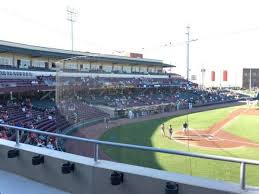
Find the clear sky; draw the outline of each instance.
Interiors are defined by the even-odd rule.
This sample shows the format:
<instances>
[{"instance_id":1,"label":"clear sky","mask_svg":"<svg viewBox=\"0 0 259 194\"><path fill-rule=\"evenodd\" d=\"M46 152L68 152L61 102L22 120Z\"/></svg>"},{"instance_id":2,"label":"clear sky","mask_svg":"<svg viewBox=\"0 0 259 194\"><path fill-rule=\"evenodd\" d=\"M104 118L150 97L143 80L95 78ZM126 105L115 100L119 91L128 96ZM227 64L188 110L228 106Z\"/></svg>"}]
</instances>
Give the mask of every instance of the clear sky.
<instances>
[{"instance_id":1,"label":"clear sky","mask_svg":"<svg viewBox=\"0 0 259 194\"><path fill-rule=\"evenodd\" d=\"M67 49L71 49L70 32L70 25L67 20L66 10L68 6L75 8L78 12L77 21L74 26L75 50L109 53L117 51L141 52L147 58L157 58L176 65L175 72L185 75L186 57L186 25L191 25L191 38L199 40L191 43L190 54L191 75L197 75L200 81L200 71L202 67L206 68L206 81L209 85L210 70L215 70L217 78L219 78L219 70L229 70L230 85L240 81L242 67L259 67L259 19L259 0L160 0L39 0L1 0L0 15L1 26L0 39L11 41L43 46ZM165 45L171 42L172 46Z\"/></svg>"}]
</instances>

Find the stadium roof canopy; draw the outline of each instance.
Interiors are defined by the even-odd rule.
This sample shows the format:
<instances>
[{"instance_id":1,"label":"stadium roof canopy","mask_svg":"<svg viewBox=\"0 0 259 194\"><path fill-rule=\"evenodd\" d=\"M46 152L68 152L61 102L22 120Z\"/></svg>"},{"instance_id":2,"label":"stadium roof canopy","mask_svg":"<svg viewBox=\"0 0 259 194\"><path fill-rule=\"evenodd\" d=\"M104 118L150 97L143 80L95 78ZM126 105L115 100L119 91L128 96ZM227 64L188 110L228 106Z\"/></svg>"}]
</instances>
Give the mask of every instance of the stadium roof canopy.
<instances>
[{"instance_id":1,"label":"stadium roof canopy","mask_svg":"<svg viewBox=\"0 0 259 194\"><path fill-rule=\"evenodd\" d=\"M110 62L115 64L119 63L130 64L136 64L136 65L140 64L154 66L170 67L174 67L176 66L170 64L166 64L161 60L142 58L129 58L131 57L113 55L94 53L77 51L73 51L60 49L35 46L24 44L5 41L0 40L0 53L7 52L29 55L32 57L50 57L58 59L64 59L79 56L84 56L83 60L84 59L88 61L105 62Z\"/></svg>"}]
</instances>

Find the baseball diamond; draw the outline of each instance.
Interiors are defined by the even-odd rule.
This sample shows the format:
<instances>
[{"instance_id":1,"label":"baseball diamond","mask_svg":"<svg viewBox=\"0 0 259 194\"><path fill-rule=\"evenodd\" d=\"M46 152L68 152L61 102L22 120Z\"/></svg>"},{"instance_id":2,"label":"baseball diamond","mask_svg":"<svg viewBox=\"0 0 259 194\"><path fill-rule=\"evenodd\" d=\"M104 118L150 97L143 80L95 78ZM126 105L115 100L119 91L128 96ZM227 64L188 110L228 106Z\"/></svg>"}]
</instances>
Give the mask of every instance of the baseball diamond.
<instances>
[{"instance_id":1,"label":"baseball diamond","mask_svg":"<svg viewBox=\"0 0 259 194\"><path fill-rule=\"evenodd\" d=\"M185 110L179 115L173 115L176 113L169 113L159 114L132 120L128 119L123 119L111 121L109 129L105 128L105 123L100 123L77 131L73 134L78 136L118 142L157 147L162 148L204 153L226 156L243 157L251 159L259 159L258 153L259 147L259 118L259 110L254 108L249 108L246 106L234 106L230 107L222 108L187 114L191 110ZM215 178L227 181L238 181L238 166L231 164L214 161L205 161L198 159L190 159L177 156L169 156L162 154L145 153L140 151L124 150L120 150L109 148L103 146L100 154L102 159L108 159L126 163L145 166L170 171L195 175L210 178ZM69 141L65 143L68 151L79 154L89 156L93 154L93 147L86 143L75 143ZM247 170L249 175L248 182L253 185L258 185L259 171L253 166L248 166ZM182 124L186 119L188 114L189 128L185 135L182 130ZM165 126L166 137L162 137L160 133L160 127L163 122ZM174 132L172 141L169 137L168 128L171 123ZM245 126L238 124L240 118Z\"/></svg>"}]
</instances>

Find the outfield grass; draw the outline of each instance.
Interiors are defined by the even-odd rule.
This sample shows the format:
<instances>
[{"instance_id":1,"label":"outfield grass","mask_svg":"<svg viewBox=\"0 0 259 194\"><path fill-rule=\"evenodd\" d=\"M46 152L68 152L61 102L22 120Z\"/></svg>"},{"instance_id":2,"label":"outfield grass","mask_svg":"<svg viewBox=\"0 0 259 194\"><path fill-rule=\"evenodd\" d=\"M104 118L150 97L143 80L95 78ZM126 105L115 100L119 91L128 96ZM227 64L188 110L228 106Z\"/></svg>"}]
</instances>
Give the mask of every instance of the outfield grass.
<instances>
[{"instance_id":1,"label":"outfield grass","mask_svg":"<svg viewBox=\"0 0 259 194\"><path fill-rule=\"evenodd\" d=\"M177 156L172 155L124 149L110 148L103 146L103 150L113 159L119 162L143 166L175 172L189 174L216 179L239 182L239 165L237 164L215 161ZM179 116L181 117L166 118L147 121L116 127L106 132L101 138L101 140L111 141L148 146L177 150L194 152L218 155L254 159L259 160L258 149L248 148L226 149L228 150L214 149L204 149L196 147L189 147L185 144L178 143L173 141L168 138L161 137L160 132L160 125L165 122L166 130L171 123L176 131L177 130L181 129L183 123L188 118L185 116ZM190 128L197 129L205 129L226 117L231 112L240 107L229 107L231 108L226 108L203 112L191 114L188 116ZM247 171L247 182L251 185L259 185L259 167L252 166L248 166Z\"/></svg>"},{"instance_id":2,"label":"outfield grass","mask_svg":"<svg viewBox=\"0 0 259 194\"><path fill-rule=\"evenodd\" d=\"M252 141L259 143L259 116L247 115L240 115L232 121L227 124L223 129L231 133L239 136L244 137Z\"/></svg>"}]
</instances>

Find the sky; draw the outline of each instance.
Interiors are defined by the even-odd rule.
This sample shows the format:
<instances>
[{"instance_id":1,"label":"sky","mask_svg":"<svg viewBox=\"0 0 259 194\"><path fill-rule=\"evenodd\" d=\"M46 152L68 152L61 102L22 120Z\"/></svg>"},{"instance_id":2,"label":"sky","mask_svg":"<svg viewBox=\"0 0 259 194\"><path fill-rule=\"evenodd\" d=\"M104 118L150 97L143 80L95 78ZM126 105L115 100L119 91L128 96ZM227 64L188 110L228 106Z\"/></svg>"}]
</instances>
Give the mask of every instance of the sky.
<instances>
[{"instance_id":1,"label":"sky","mask_svg":"<svg viewBox=\"0 0 259 194\"><path fill-rule=\"evenodd\" d=\"M144 57L160 59L167 63L173 64L177 66L173 71L182 75L186 76L186 26L189 25L191 39L198 39L190 44L190 74L198 76L197 82L201 83L201 68L206 68L205 84L212 85L220 83L230 85L234 85L241 82L242 67L259 67L259 23L258 0L139 0L43 0L0 0L0 20L1 26L0 39L10 41L42 46L66 49L71 49L71 29L67 17L66 8L71 7L77 11L76 21L74 25L74 50L118 54L123 51L128 52L138 52L143 53ZM223 70L228 70L230 80L226 83L222 83L220 79ZM216 82L210 82L210 71L216 71Z\"/></svg>"}]
</instances>

